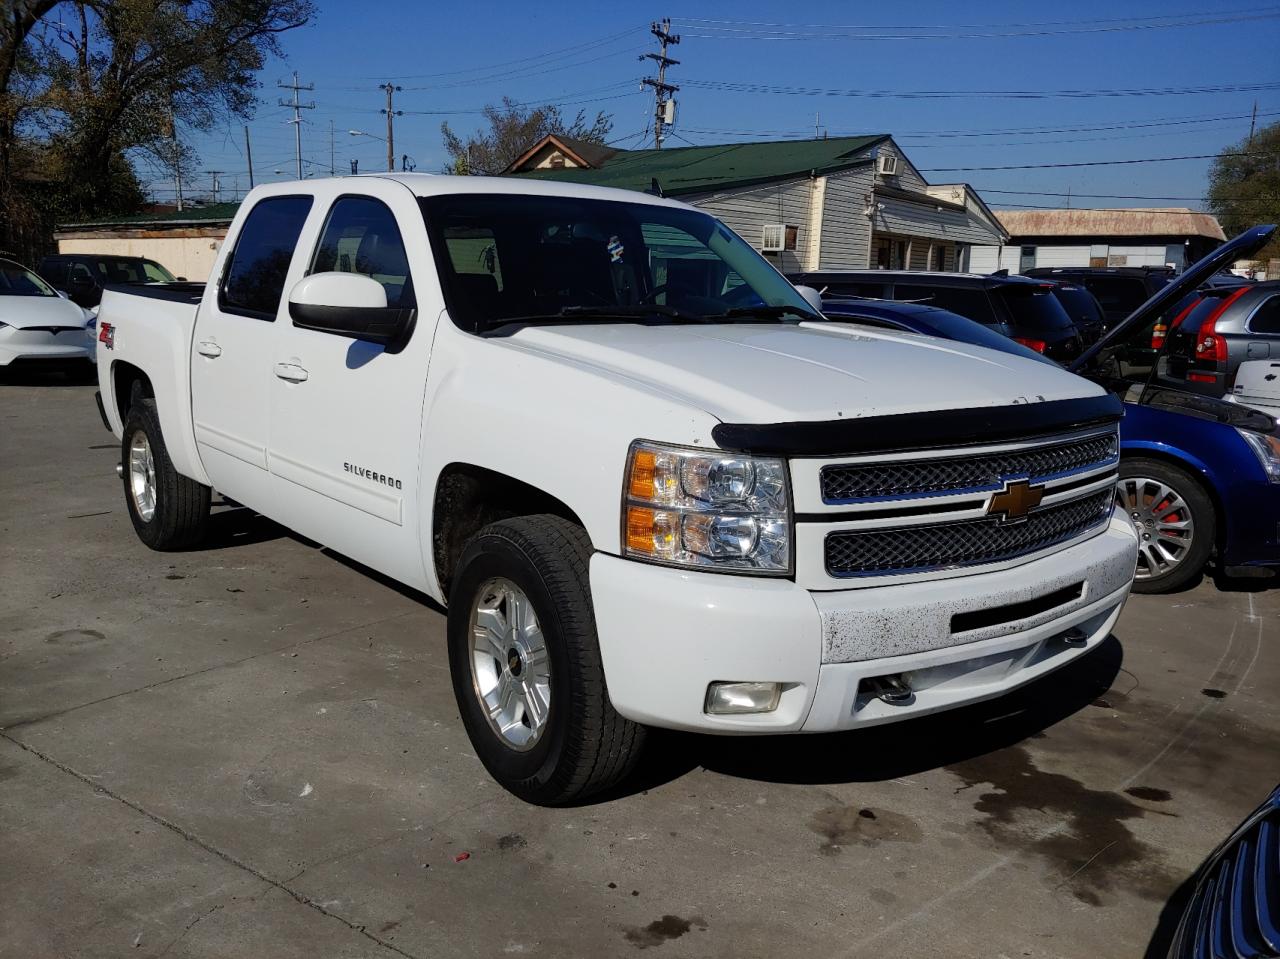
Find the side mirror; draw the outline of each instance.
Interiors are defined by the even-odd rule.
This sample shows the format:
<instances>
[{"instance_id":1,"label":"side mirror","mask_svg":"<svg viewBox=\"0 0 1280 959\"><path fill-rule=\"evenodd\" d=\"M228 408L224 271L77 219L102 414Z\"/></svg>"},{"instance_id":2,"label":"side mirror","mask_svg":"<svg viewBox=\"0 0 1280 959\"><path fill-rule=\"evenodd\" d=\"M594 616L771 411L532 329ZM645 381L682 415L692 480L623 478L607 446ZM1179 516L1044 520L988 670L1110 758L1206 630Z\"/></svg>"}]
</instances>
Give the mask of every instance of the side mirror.
<instances>
[{"instance_id":1,"label":"side mirror","mask_svg":"<svg viewBox=\"0 0 1280 959\"><path fill-rule=\"evenodd\" d=\"M384 345L393 351L404 343L412 329L416 313L414 308L388 307L384 287L370 277L345 272L322 272L305 277L294 286L289 296L289 313L296 327L329 333Z\"/></svg>"},{"instance_id":2,"label":"side mirror","mask_svg":"<svg viewBox=\"0 0 1280 959\"><path fill-rule=\"evenodd\" d=\"M822 297L818 290L812 287L803 285L796 285L796 289L814 311L821 315L823 311L823 302Z\"/></svg>"},{"instance_id":3,"label":"side mirror","mask_svg":"<svg viewBox=\"0 0 1280 959\"><path fill-rule=\"evenodd\" d=\"M183 276L178 276L174 278L176 282L188 282L187 278Z\"/></svg>"}]
</instances>

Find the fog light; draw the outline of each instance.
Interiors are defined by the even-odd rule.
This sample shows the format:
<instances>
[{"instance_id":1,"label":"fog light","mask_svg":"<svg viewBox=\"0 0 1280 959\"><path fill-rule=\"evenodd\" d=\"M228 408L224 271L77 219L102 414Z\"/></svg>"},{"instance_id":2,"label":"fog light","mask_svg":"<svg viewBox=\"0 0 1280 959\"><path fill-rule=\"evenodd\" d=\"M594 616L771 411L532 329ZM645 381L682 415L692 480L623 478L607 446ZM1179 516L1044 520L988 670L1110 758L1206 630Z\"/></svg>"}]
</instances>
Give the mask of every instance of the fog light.
<instances>
[{"instance_id":1,"label":"fog light","mask_svg":"<svg viewBox=\"0 0 1280 959\"><path fill-rule=\"evenodd\" d=\"M777 708L781 692L781 684L776 682L717 682L709 685L704 710L707 714L724 715L771 712Z\"/></svg>"}]
</instances>

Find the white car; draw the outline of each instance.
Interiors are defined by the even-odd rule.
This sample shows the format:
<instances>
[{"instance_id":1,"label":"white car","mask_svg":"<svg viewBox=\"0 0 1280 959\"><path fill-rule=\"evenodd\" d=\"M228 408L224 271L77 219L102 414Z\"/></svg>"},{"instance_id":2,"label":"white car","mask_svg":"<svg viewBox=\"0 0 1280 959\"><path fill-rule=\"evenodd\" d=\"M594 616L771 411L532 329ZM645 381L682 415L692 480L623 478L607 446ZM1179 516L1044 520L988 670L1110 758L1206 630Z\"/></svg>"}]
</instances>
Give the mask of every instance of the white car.
<instances>
[{"instance_id":1,"label":"white car","mask_svg":"<svg viewBox=\"0 0 1280 959\"><path fill-rule=\"evenodd\" d=\"M123 495L136 533L151 549L190 549L208 526L211 488L448 606L449 654L458 706L479 758L502 786L535 803L563 803L609 786L632 767L647 725L723 734L822 732L900 721L1000 695L1056 669L1105 641L1129 593L1138 551L1133 525L1113 511L1121 401L1085 379L1021 356L829 319L742 239L704 211L645 194L536 180L403 174L274 184L251 191L238 212L208 283L108 288L101 303L98 372L104 422L121 440Z\"/></svg>"},{"instance_id":2,"label":"white car","mask_svg":"<svg viewBox=\"0 0 1280 959\"><path fill-rule=\"evenodd\" d=\"M11 260L0 259L0 368L8 367L16 361L68 364L85 361L87 371L96 354L90 317L85 310L59 293L32 271Z\"/></svg>"}]
</instances>

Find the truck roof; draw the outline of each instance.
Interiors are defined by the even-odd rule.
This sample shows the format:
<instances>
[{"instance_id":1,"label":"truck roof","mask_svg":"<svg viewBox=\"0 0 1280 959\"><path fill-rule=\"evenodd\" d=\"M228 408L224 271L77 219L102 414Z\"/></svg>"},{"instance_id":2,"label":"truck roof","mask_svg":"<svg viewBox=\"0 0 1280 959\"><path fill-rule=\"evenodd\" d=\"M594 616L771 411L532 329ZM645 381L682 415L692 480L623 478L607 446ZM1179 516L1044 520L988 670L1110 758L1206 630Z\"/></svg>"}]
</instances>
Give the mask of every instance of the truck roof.
<instances>
[{"instance_id":1,"label":"truck roof","mask_svg":"<svg viewBox=\"0 0 1280 959\"><path fill-rule=\"evenodd\" d=\"M252 200L257 195L306 192L314 184L337 180L349 183L372 178L399 181L419 197L456 194L512 194L538 196L560 196L688 208L687 204L642 192L567 182L520 177L476 176L460 176L443 174L386 172L327 178L311 178L304 181L279 181L258 187L245 200Z\"/></svg>"}]
</instances>

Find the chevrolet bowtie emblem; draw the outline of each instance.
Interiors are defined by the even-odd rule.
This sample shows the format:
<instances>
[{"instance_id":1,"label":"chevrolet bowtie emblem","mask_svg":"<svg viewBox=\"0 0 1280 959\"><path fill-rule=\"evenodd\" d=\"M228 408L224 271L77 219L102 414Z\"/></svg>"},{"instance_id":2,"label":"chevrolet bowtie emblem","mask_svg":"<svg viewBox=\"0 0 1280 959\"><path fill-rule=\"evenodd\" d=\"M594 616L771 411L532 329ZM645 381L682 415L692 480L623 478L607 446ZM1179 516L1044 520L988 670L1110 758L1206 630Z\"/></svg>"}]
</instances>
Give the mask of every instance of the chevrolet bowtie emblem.
<instances>
[{"instance_id":1,"label":"chevrolet bowtie emblem","mask_svg":"<svg viewBox=\"0 0 1280 959\"><path fill-rule=\"evenodd\" d=\"M1044 486L1032 486L1028 480L1019 480L1006 483L1004 489L994 494L987 507L987 514L997 516L1001 522L1007 522L1025 519L1029 512L1041 503L1044 493Z\"/></svg>"}]
</instances>

